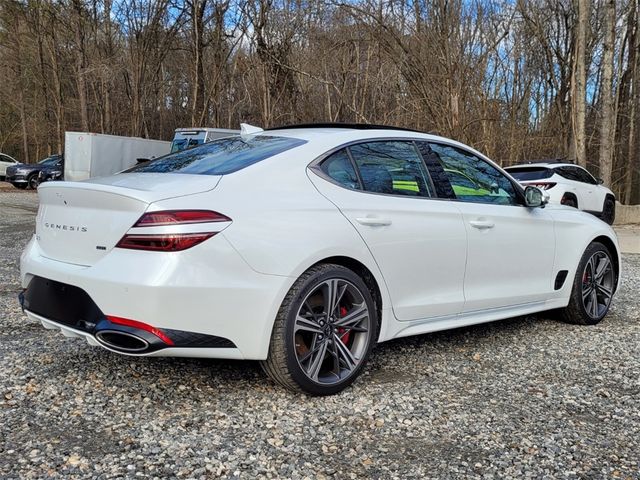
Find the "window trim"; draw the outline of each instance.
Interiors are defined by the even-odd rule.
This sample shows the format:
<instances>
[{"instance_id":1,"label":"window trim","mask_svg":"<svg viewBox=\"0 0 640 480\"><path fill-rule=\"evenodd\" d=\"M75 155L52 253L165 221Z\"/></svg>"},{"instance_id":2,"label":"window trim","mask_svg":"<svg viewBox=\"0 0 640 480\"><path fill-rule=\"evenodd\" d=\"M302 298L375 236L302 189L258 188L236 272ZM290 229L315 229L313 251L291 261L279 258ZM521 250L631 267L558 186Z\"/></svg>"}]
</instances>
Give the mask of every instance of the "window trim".
<instances>
[{"instance_id":1,"label":"window trim","mask_svg":"<svg viewBox=\"0 0 640 480\"><path fill-rule=\"evenodd\" d=\"M358 181L360 191L365 191L364 187L364 183L362 179L360 171L351 152L350 147L343 147L349 159L351 165L355 173L356 177ZM342 150L337 150L334 154L338 152ZM321 166L319 163L319 167L321 170Z\"/></svg>"},{"instance_id":2,"label":"window trim","mask_svg":"<svg viewBox=\"0 0 640 480\"><path fill-rule=\"evenodd\" d=\"M473 151L461 144L450 142L443 138L435 140L430 138L418 137L402 137L391 136L389 137L381 137L353 140L334 147L317 157L308 164L307 168L323 179L339 187L352 192L389 197L409 199L445 201L450 201L464 203L472 203L455 198L448 198L438 196L429 168L421 152L417 145L417 142L433 143L460 149L478 158L491 166L498 169L507 179L511 184L515 190L518 204L513 205L508 205L484 203L476 203L476 205L490 205L502 207L521 207L528 208L525 203L524 188L516 181L511 179L510 175L500 166L479 152ZM367 191L363 189L357 190L346 187L329 176L321 169L320 164L331 155L342 149L358 144L375 142L377 141L398 141L411 142L419 155L426 170L430 185L433 195L428 197L387 194ZM356 167L356 174L361 182L359 170ZM352 161L351 151L347 150Z\"/></svg>"},{"instance_id":3,"label":"window trim","mask_svg":"<svg viewBox=\"0 0 640 480\"><path fill-rule=\"evenodd\" d=\"M319 156L307 165L307 168L325 180L337 186L353 192L389 197L409 199L432 200L449 200L449 199L438 197L430 172L421 153L415 142L422 139L402 137L377 137L379 138L360 139L347 142L331 149ZM361 178L359 169L350 151L350 147L356 145L377 142L391 142L394 141L400 141L413 144L413 147L417 154L427 175L430 196L411 196L399 194L389 194L369 191L364 189L364 185ZM327 158L343 149L346 149L349 157L355 170L360 186L359 190L346 187L328 175L322 170L321 165Z\"/></svg>"}]
</instances>

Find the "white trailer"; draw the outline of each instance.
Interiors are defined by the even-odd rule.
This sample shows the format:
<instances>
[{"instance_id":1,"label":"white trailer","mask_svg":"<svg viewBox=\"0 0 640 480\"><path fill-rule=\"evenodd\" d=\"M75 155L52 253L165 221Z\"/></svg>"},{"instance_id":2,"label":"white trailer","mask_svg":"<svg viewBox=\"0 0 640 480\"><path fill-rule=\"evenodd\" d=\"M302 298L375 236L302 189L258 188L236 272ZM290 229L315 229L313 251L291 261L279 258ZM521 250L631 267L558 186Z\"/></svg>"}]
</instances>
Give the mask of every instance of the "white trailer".
<instances>
[{"instance_id":1,"label":"white trailer","mask_svg":"<svg viewBox=\"0 0 640 480\"><path fill-rule=\"evenodd\" d=\"M194 128L179 128L175 130L174 137L171 146L171 153L175 152L206 143L216 139L235 135L240 133L240 130L214 128L196 127Z\"/></svg>"},{"instance_id":2,"label":"white trailer","mask_svg":"<svg viewBox=\"0 0 640 480\"><path fill-rule=\"evenodd\" d=\"M79 181L91 178L111 175L135 165L139 159L150 159L170 153L171 142L139 138L80 132L65 132L64 181Z\"/></svg>"}]
</instances>

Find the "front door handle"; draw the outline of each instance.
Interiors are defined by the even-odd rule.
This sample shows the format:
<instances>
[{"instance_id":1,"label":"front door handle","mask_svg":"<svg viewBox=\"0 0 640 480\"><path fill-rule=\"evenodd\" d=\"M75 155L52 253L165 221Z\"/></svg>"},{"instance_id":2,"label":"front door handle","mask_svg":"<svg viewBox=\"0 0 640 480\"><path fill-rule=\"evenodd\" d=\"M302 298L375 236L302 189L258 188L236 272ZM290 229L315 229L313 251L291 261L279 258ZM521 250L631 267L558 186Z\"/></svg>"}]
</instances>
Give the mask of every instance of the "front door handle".
<instances>
[{"instance_id":1,"label":"front door handle","mask_svg":"<svg viewBox=\"0 0 640 480\"><path fill-rule=\"evenodd\" d=\"M361 224L367 226L386 226L391 225L392 221L390 219L386 219L377 217L360 217L355 220Z\"/></svg>"},{"instance_id":2,"label":"front door handle","mask_svg":"<svg viewBox=\"0 0 640 480\"><path fill-rule=\"evenodd\" d=\"M484 229L490 229L494 227L494 223L489 221L473 220L469 222L472 227L483 230Z\"/></svg>"}]
</instances>

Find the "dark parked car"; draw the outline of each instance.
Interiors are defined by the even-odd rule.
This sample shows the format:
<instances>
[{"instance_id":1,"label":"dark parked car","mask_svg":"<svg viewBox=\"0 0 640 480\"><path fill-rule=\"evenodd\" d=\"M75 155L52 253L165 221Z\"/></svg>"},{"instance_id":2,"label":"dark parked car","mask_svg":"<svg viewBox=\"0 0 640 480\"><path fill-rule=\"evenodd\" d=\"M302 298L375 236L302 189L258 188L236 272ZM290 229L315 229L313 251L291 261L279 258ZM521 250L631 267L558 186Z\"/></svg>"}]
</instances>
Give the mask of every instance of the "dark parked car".
<instances>
[{"instance_id":1,"label":"dark parked car","mask_svg":"<svg viewBox=\"0 0 640 480\"><path fill-rule=\"evenodd\" d=\"M62 155L56 154L48 157L35 164L18 164L7 168L6 175L6 181L12 183L16 188L25 189L26 187L35 189L38 185L40 181L39 177L42 171L43 180L51 180L53 176L59 173L56 179L61 179L63 174L64 164Z\"/></svg>"},{"instance_id":2,"label":"dark parked car","mask_svg":"<svg viewBox=\"0 0 640 480\"><path fill-rule=\"evenodd\" d=\"M38 183L41 183L49 181L59 181L64 180L64 161L55 164L54 166L40 170L38 177Z\"/></svg>"}]
</instances>

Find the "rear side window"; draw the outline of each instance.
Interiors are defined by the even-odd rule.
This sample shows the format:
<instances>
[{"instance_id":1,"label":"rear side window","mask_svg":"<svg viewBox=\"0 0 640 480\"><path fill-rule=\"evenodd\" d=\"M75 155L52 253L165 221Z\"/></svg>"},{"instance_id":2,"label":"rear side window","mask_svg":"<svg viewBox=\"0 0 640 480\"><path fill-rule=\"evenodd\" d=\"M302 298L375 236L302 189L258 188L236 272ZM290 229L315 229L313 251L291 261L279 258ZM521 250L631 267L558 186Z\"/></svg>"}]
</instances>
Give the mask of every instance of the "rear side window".
<instances>
[{"instance_id":1,"label":"rear side window","mask_svg":"<svg viewBox=\"0 0 640 480\"><path fill-rule=\"evenodd\" d=\"M355 189L359 189L360 187L359 181L353 165L345 148L329 156L321 165L321 170L328 176L344 187Z\"/></svg>"},{"instance_id":2,"label":"rear side window","mask_svg":"<svg viewBox=\"0 0 640 480\"><path fill-rule=\"evenodd\" d=\"M576 170L571 167L559 167L554 170L559 174L559 175L566 179L574 181L579 181L577 175L575 171Z\"/></svg>"},{"instance_id":3,"label":"rear side window","mask_svg":"<svg viewBox=\"0 0 640 480\"><path fill-rule=\"evenodd\" d=\"M550 169L542 167L524 167L522 168L506 168L505 170L514 178L519 181L527 181L547 179L553 176L553 171Z\"/></svg>"},{"instance_id":4,"label":"rear side window","mask_svg":"<svg viewBox=\"0 0 640 480\"><path fill-rule=\"evenodd\" d=\"M579 167L571 166L564 167L558 167L555 171L560 175L565 178L569 180L590 184L597 184L597 181L586 171Z\"/></svg>"},{"instance_id":5,"label":"rear side window","mask_svg":"<svg viewBox=\"0 0 640 480\"><path fill-rule=\"evenodd\" d=\"M175 173L212 175L223 175L231 173L306 143L305 140L291 138L260 135L253 136L238 136L228 137L210 142L203 145L167 155L142 165L138 165L125 172L134 172Z\"/></svg>"},{"instance_id":6,"label":"rear side window","mask_svg":"<svg viewBox=\"0 0 640 480\"><path fill-rule=\"evenodd\" d=\"M413 142L399 141L379 141L352 145L349 150L358 169L364 190L375 193L421 197L431 197L428 173L420 155Z\"/></svg>"},{"instance_id":7,"label":"rear side window","mask_svg":"<svg viewBox=\"0 0 640 480\"><path fill-rule=\"evenodd\" d=\"M590 173L583 169L579 167L574 167L577 171L576 173L581 182L589 184L597 184L597 182Z\"/></svg>"}]
</instances>

